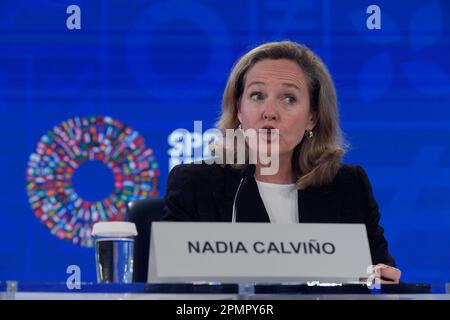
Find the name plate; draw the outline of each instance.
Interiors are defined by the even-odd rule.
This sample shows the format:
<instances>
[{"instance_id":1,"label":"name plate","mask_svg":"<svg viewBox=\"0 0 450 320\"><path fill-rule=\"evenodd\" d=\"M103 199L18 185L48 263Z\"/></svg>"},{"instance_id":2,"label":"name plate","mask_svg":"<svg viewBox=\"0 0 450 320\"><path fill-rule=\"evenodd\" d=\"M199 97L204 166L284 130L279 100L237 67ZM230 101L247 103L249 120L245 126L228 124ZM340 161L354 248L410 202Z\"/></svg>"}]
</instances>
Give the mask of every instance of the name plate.
<instances>
[{"instance_id":1,"label":"name plate","mask_svg":"<svg viewBox=\"0 0 450 320\"><path fill-rule=\"evenodd\" d=\"M148 281L152 283L179 282L210 282L233 283L247 282L256 283L273 283L288 282L303 283L308 281L331 282L349 282L360 281L368 277L367 268L372 264L365 224L321 224L311 223L289 224L251 223L168 222L154 222L152 225Z\"/></svg>"}]
</instances>

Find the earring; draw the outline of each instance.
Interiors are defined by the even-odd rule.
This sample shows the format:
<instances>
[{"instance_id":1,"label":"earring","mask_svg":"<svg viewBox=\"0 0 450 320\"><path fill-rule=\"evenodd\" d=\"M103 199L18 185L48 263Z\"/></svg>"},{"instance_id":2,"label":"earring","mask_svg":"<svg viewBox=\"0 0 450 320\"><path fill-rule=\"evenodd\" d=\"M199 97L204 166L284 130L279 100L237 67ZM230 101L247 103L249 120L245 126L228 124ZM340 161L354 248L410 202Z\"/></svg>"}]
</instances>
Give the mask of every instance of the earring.
<instances>
[{"instance_id":1,"label":"earring","mask_svg":"<svg viewBox=\"0 0 450 320\"><path fill-rule=\"evenodd\" d=\"M239 124L238 129L241 130L242 130L242 126L243 125Z\"/></svg>"},{"instance_id":2,"label":"earring","mask_svg":"<svg viewBox=\"0 0 450 320\"><path fill-rule=\"evenodd\" d=\"M314 135L313 131L311 130L305 130L305 137L309 138L307 139L312 139Z\"/></svg>"}]
</instances>

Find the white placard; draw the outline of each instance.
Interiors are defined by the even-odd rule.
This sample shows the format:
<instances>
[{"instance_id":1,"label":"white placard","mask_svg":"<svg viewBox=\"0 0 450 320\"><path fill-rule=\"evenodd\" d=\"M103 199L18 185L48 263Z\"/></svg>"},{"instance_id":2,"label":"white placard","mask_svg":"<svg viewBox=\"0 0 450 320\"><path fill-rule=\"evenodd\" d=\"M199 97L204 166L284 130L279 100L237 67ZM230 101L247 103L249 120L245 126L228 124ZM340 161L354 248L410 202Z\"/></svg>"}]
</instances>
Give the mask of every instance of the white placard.
<instances>
[{"instance_id":1,"label":"white placard","mask_svg":"<svg viewBox=\"0 0 450 320\"><path fill-rule=\"evenodd\" d=\"M152 283L177 282L204 282L237 283L247 282L258 283L273 283L288 282L303 283L307 281L334 282L344 282L359 281L368 277L367 268L372 264L365 224L323 224L311 223L289 224L251 223L167 222L155 222L152 224L148 281Z\"/></svg>"}]
</instances>

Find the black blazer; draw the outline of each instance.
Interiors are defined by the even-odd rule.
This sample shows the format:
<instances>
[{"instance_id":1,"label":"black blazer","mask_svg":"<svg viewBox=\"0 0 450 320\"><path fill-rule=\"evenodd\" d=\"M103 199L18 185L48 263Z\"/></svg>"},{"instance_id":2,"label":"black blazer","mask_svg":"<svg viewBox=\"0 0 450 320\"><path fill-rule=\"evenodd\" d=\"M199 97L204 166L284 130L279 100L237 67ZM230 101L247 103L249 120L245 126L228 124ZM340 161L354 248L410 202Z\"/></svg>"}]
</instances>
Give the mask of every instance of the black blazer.
<instances>
[{"instance_id":1,"label":"black blazer","mask_svg":"<svg viewBox=\"0 0 450 320\"><path fill-rule=\"evenodd\" d=\"M379 224L380 216L377 203L374 198L369 180L363 168L359 166L342 165L331 184L321 187L309 187L298 192L299 223L362 223L366 225L373 264L383 263L388 265L395 266L395 262L388 252L388 245L384 235L384 230ZM240 181L240 171L230 167L216 164L202 164L185 164L174 167L168 176L163 221L189 221L230 222L232 218L232 207L235 193ZM250 177L242 190L237 207L237 222L271 222L259 193L255 179Z\"/></svg>"}]
</instances>

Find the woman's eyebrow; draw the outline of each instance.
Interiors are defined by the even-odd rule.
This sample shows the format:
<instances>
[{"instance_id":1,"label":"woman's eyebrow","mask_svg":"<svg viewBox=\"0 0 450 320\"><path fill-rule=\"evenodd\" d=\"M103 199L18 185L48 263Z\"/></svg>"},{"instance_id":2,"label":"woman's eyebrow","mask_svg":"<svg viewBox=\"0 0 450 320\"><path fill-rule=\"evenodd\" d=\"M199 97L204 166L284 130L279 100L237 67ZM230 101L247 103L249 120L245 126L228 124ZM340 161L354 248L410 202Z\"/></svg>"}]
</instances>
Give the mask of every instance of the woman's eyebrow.
<instances>
[{"instance_id":1,"label":"woman's eyebrow","mask_svg":"<svg viewBox=\"0 0 450 320\"><path fill-rule=\"evenodd\" d=\"M292 83L282 83L282 86L287 87L291 87L295 88L300 91L301 91L301 88L296 85Z\"/></svg>"},{"instance_id":2,"label":"woman's eyebrow","mask_svg":"<svg viewBox=\"0 0 450 320\"><path fill-rule=\"evenodd\" d=\"M295 84L289 82L285 82L281 84L283 85L281 86L287 87L291 87L296 89L300 91L301 91L301 88ZM265 86L267 84L261 81L252 81L245 87L248 88L253 85L261 85Z\"/></svg>"},{"instance_id":3,"label":"woman's eyebrow","mask_svg":"<svg viewBox=\"0 0 450 320\"><path fill-rule=\"evenodd\" d=\"M253 81L249 83L246 87L247 88L253 85L265 85L265 83L261 81Z\"/></svg>"}]
</instances>

